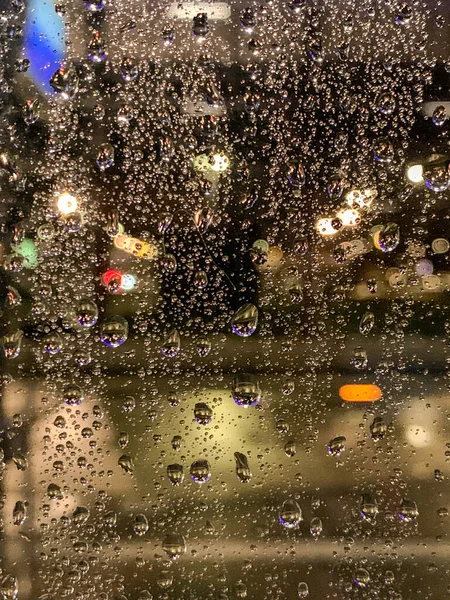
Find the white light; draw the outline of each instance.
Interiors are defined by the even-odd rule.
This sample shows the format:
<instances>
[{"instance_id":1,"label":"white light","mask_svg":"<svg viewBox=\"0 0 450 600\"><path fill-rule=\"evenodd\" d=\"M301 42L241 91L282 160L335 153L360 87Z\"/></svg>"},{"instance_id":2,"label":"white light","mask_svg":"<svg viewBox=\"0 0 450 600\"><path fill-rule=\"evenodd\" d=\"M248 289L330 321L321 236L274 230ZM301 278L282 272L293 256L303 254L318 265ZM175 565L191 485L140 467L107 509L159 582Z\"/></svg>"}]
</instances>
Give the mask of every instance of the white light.
<instances>
[{"instance_id":1,"label":"white light","mask_svg":"<svg viewBox=\"0 0 450 600\"><path fill-rule=\"evenodd\" d=\"M354 189L350 190L346 195L347 204L351 207L354 205L356 205L361 208L367 208L371 205L377 194L376 190L368 188L364 190Z\"/></svg>"},{"instance_id":2,"label":"white light","mask_svg":"<svg viewBox=\"0 0 450 600\"><path fill-rule=\"evenodd\" d=\"M348 208L340 211L337 216L342 222L343 226L350 227L357 226L360 222L360 215L358 211L352 208Z\"/></svg>"},{"instance_id":3,"label":"white light","mask_svg":"<svg viewBox=\"0 0 450 600\"><path fill-rule=\"evenodd\" d=\"M413 183L422 183L423 181L423 166L419 164L417 165L413 165L407 168L407 178Z\"/></svg>"},{"instance_id":4,"label":"white light","mask_svg":"<svg viewBox=\"0 0 450 600\"><path fill-rule=\"evenodd\" d=\"M316 228L319 233L324 236L333 235L337 233L337 229L334 228L332 224L333 220L334 219L328 218L320 218L316 223Z\"/></svg>"},{"instance_id":5,"label":"white light","mask_svg":"<svg viewBox=\"0 0 450 600\"><path fill-rule=\"evenodd\" d=\"M59 196L57 204L58 208L60 212L66 215L72 213L76 211L78 206L77 199L69 193L65 192Z\"/></svg>"}]
</instances>

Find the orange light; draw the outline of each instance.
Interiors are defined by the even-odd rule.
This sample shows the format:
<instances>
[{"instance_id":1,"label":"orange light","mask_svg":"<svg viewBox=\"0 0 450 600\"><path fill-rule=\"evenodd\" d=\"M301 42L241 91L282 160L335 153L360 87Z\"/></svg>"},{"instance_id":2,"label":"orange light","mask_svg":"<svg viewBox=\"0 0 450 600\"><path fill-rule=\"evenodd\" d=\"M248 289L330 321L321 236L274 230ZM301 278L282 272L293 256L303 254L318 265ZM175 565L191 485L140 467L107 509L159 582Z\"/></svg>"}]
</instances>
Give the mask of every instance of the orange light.
<instances>
[{"instance_id":1,"label":"orange light","mask_svg":"<svg viewBox=\"0 0 450 600\"><path fill-rule=\"evenodd\" d=\"M376 384L348 384L343 386L339 390L339 395L341 399L347 402L374 402L382 398L382 391Z\"/></svg>"}]
</instances>

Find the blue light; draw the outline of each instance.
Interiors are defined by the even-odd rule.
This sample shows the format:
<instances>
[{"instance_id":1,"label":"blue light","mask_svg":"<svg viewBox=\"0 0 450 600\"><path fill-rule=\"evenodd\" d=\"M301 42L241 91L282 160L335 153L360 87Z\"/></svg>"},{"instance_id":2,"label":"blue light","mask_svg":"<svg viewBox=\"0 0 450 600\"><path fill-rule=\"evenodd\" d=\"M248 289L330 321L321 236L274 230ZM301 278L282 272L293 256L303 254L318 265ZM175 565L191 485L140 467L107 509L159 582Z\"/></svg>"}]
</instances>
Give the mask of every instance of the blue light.
<instances>
[{"instance_id":1,"label":"blue light","mask_svg":"<svg viewBox=\"0 0 450 600\"><path fill-rule=\"evenodd\" d=\"M40 87L42 91L54 93L48 82L53 73L60 67L65 55L65 41L64 26L62 18L56 14L53 0L29 0L28 9L24 32L24 56L30 60L30 67L28 72L34 83Z\"/></svg>"}]
</instances>

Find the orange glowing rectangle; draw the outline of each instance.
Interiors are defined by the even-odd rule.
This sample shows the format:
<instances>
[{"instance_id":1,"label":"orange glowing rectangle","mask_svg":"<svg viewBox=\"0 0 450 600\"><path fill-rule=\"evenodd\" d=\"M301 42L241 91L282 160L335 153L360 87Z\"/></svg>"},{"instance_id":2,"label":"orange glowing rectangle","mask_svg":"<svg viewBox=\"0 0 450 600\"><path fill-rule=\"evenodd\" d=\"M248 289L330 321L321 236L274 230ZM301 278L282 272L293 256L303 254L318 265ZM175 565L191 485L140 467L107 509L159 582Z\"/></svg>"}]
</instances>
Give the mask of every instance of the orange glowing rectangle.
<instances>
[{"instance_id":1,"label":"orange glowing rectangle","mask_svg":"<svg viewBox=\"0 0 450 600\"><path fill-rule=\"evenodd\" d=\"M382 398L382 391L376 384L348 384L343 386L339 390L339 395L341 399L347 402L373 402Z\"/></svg>"}]
</instances>

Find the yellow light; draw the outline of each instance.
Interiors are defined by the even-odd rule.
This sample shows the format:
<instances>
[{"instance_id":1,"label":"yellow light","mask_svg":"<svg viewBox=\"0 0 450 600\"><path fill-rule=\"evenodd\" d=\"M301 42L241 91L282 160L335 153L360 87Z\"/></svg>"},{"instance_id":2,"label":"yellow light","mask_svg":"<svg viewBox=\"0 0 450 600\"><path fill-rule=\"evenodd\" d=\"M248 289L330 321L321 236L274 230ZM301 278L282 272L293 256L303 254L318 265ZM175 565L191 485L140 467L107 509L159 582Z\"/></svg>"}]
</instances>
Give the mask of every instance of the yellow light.
<instances>
[{"instance_id":1,"label":"yellow light","mask_svg":"<svg viewBox=\"0 0 450 600\"><path fill-rule=\"evenodd\" d=\"M423 183L423 166L419 164L415 165L412 165L408 167L407 172L407 179L413 183Z\"/></svg>"},{"instance_id":2,"label":"yellow light","mask_svg":"<svg viewBox=\"0 0 450 600\"><path fill-rule=\"evenodd\" d=\"M371 402L378 401L382 396L382 391L376 384L349 384L342 386L339 390L339 395L341 399L347 402Z\"/></svg>"},{"instance_id":3,"label":"yellow light","mask_svg":"<svg viewBox=\"0 0 450 600\"><path fill-rule=\"evenodd\" d=\"M332 218L320 218L316 223L316 229L321 235L326 236L333 235L337 233L337 229L334 228L332 224L333 220Z\"/></svg>"},{"instance_id":4,"label":"yellow light","mask_svg":"<svg viewBox=\"0 0 450 600\"><path fill-rule=\"evenodd\" d=\"M229 167L229 161L228 157L224 154L214 154L210 159L210 167L213 171L220 172L225 172Z\"/></svg>"},{"instance_id":5,"label":"yellow light","mask_svg":"<svg viewBox=\"0 0 450 600\"><path fill-rule=\"evenodd\" d=\"M59 196L57 204L59 211L63 214L67 215L76 211L78 204L77 199L69 193L65 192Z\"/></svg>"},{"instance_id":6,"label":"yellow light","mask_svg":"<svg viewBox=\"0 0 450 600\"><path fill-rule=\"evenodd\" d=\"M140 239L129 236L125 234L118 234L114 239L114 244L116 248L134 256L148 260L154 260L158 255L158 249L154 244L140 240Z\"/></svg>"},{"instance_id":7,"label":"yellow light","mask_svg":"<svg viewBox=\"0 0 450 600\"><path fill-rule=\"evenodd\" d=\"M337 216L342 222L343 226L350 227L357 226L360 222L360 215L358 211L349 207L348 209L344 209L339 212Z\"/></svg>"}]
</instances>

